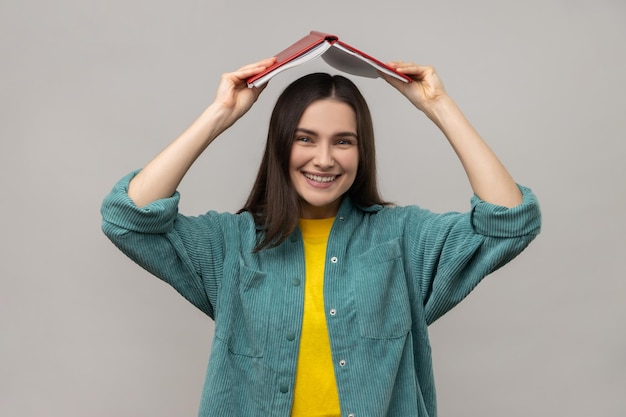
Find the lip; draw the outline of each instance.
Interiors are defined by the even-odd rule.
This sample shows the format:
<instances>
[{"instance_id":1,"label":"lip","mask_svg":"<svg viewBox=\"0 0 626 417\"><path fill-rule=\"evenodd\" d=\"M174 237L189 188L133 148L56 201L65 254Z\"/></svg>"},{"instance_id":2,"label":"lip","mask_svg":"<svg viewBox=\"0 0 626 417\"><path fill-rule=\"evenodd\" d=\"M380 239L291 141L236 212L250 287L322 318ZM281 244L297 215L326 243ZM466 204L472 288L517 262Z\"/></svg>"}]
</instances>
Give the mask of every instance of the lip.
<instances>
[{"instance_id":1,"label":"lip","mask_svg":"<svg viewBox=\"0 0 626 417\"><path fill-rule=\"evenodd\" d=\"M301 172L302 176L307 184L315 188L322 189L326 189L332 187L337 181L342 174L331 174L325 173L325 174L306 172ZM325 177L335 177L335 179L331 181L325 182L321 182L313 180L308 176Z\"/></svg>"}]
</instances>

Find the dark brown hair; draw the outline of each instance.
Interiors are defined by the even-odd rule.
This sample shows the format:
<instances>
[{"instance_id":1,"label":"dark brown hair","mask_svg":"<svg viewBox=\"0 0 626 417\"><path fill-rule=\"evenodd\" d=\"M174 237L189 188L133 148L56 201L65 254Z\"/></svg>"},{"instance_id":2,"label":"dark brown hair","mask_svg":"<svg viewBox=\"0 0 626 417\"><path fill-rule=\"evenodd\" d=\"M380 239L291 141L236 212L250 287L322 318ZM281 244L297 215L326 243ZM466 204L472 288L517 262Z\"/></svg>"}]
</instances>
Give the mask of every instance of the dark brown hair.
<instances>
[{"instance_id":1,"label":"dark brown hair","mask_svg":"<svg viewBox=\"0 0 626 417\"><path fill-rule=\"evenodd\" d=\"M354 110L356 117L358 142L359 162L355 181L346 193L358 205L389 204L381 200L377 187L375 150L373 124L367 103L354 83L343 76L320 73L313 73L305 76L293 82L279 96L271 116L264 155L253 187L245 205L239 212L250 212L254 218L255 222L264 232L261 241L257 244L256 251L278 245L286 239L296 228L300 211L299 197L291 184L289 173L289 160L295 133L302 115L308 106L315 101L328 98L348 104Z\"/></svg>"}]
</instances>

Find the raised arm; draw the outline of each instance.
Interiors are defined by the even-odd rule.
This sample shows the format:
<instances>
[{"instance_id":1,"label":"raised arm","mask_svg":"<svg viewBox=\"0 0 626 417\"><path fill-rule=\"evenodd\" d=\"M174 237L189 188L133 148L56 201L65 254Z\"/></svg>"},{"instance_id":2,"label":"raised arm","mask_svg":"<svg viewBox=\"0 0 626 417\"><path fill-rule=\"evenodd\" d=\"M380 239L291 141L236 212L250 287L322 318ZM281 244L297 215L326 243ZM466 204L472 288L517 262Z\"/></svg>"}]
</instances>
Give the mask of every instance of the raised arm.
<instances>
[{"instance_id":1,"label":"raised arm","mask_svg":"<svg viewBox=\"0 0 626 417\"><path fill-rule=\"evenodd\" d=\"M411 77L415 82L406 83L382 74L386 81L395 87L440 128L461 161L474 193L481 199L490 203L507 207L513 207L519 205L522 201L522 194L510 174L494 153L476 131L465 117L457 105L446 92L441 81L433 68L400 61L387 63L398 71Z\"/></svg>"},{"instance_id":2,"label":"raised arm","mask_svg":"<svg viewBox=\"0 0 626 417\"><path fill-rule=\"evenodd\" d=\"M214 101L186 130L151 161L134 177L129 186L128 194L137 206L142 207L158 199L170 197L175 191L190 167L211 142L220 134L233 124L249 110L265 87L255 88L248 88L245 79L260 72L273 63L276 58L269 58L245 66L233 72L223 74Z\"/></svg>"}]
</instances>

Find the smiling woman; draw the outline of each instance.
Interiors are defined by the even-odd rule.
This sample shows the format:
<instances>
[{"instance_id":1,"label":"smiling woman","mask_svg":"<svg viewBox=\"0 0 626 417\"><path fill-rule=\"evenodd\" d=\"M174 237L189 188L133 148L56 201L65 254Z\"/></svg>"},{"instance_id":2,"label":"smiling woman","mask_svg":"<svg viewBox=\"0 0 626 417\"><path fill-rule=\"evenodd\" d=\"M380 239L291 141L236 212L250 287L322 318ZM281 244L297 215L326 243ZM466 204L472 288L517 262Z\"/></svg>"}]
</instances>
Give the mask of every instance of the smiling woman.
<instances>
[{"instance_id":1,"label":"smiling woman","mask_svg":"<svg viewBox=\"0 0 626 417\"><path fill-rule=\"evenodd\" d=\"M322 99L311 103L304 112L299 122L290 156L289 170L292 186L300 198L300 218L330 218L336 215L343 195L350 189L356 177L359 157L357 136L356 119L353 109L347 104L333 99Z\"/></svg>"},{"instance_id":2,"label":"smiling woman","mask_svg":"<svg viewBox=\"0 0 626 417\"><path fill-rule=\"evenodd\" d=\"M257 177L245 206L239 213L246 211L255 217L257 224L264 224L265 232L257 249L280 244L296 229L299 218L316 218L334 217L344 194L349 195L356 204L366 206L386 204L380 196L377 187L375 163L375 145L372 120L367 103L354 83L342 76L316 73L300 78L287 87L278 99L271 117L266 148Z\"/></svg>"},{"instance_id":3,"label":"smiling woman","mask_svg":"<svg viewBox=\"0 0 626 417\"><path fill-rule=\"evenodd\" d=\"M382 76L440 128L461 161L475 194L468 212L436 214L416 206L393 206L382 201L377 188L373 126L367 104L353 82L341 76L310 74L292 83L279 97L271 117L266 146L257 177L244 207L237 214L211 212L192 218L179 213L177 187L190 166L215 138L248 111L265 87L247 88L246 79L263 71L275 61L272 57L223 75L214 103L184 132L145 167L122 178L102 204L103 231L129 257L166 282L215 321L215 337L200 406L200 416L388 416L436 417L435 389L427 326L458 304L484 277L516 257L539 233L542 214L532 191L516 184L501 163L461 113L432 68L401 62L387 64L413 80L408 83Z\"/></svg>"}]
</instances>

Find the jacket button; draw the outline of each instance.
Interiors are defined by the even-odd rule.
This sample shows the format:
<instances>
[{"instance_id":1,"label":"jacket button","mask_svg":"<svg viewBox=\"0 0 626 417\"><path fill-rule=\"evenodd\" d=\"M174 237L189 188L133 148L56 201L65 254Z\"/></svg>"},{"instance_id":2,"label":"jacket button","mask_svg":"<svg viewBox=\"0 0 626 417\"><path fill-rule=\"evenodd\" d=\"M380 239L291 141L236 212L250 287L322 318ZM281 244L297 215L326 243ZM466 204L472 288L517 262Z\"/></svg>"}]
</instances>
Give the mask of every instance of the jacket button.
<instances>
[{"instance_id":1,"label":"jacket button","mask_svg":"<svg viewBox=\"0 0 626 417\"><path fill-rule=\"evenodd\" d=\"M342 359L342 360L339 361L339 365L342 367L344 367L346 365L346 361Z\"/></svg>"},{"instance_id":2,"label":"jacket button","mask_svg":"<svg viewBox=\"0 0 626 417\"><path fill-rule=\"evenodd\" d=\"M336 313L336 309L331 309L329 312L331 316L335 316L337 312Z\"/></svg>"},{"instance_id":3,"label":"jacket button","mask_svg":"<svg viewBox=\"0 0 626 417\"><path fill-rule=\"evenodd\" d=\"M338 262L338 258L336 257L332 257L331 260L332 263L336 263Z\"/></svg>"},{"instance_id":4,"label":"jacket button","mask_svg":"<svg viewBox=\"0 0 626 417\"><path fill-rule=\"evenodd\" d=\"M295 287L300 286L301 282L300 279L296 278L295 277L292 281L292 285L295 286Z\"/></svg>"},{"instance_id":5,"label":"jacket button","mask_svg":"<svg viewBox=\"0 0 626 417\"><path fill-rule=\"evenodd\" d=\"M281 393L285 394L286 393L289 391L289 387L285 384L281 384L279 388Z\"/></svg>"},{"instance_id":6,"label":"jacket button","mask_svg":"<svg viewBox=\"0 0 626 417\"><path fill-rule=\"evenodd\" d=\"M290 341L296 340L295 339L296 336L294 332L289 332L286 334L286 338L289 342Z\"/></svg>"}]
</instances>

